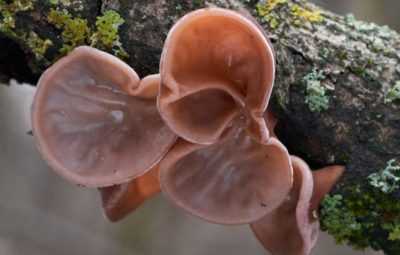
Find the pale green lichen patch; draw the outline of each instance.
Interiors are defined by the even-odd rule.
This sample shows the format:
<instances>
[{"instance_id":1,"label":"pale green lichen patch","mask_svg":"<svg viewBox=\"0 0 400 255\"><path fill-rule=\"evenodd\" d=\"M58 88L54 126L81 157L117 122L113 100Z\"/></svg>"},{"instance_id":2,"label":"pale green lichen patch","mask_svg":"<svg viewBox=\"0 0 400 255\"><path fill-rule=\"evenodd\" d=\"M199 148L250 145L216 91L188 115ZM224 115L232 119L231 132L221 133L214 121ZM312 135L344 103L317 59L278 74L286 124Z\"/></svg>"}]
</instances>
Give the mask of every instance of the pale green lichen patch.
<instances>
[{"instance_id":1,"label":"pale green lichen patch","mask_svg":"<svg viewBox=\"0 0 400 255\"><path fill-rule=\"evenodd\" d=\"M272 29L277 28L280 23L280 18L276 11L275 10L278 6L283 5L287 3L287 0L267 0L263 3L259 2L256 6L257 11L259 16L262 17L262 20L268 23L269 27Z\"/></svg>"},{"instance_id":2,"label":"pale green lichen patch","mask_svg":"<svg viewBox=\"0 0 400 255\"><path fill-rule=\"evenodd\" d=\"M326 95L326 88L321 84L321 80L325 79L325 76L322 71L318 71L317 69L313 69L313 71L302 78L301 83L305 85L307 94L305 98L305 102L309 108L313 112L320 112L322 109L326 111L329 107L329 100Z\"/></svg>"},{"instance_id":3,"label":"pale green lichen patch","mask_svg":"<svg viewBox=\"0 0 400 255\"><path fill-rule=\"evenodd\" d=\"M377 38L375 38L373 42L372 46L375 51L383 51L385 49L385 45L382 40L383 39Z\"/></svg>"},{"instance_id":4,"label":"pale green lichen patch","mask_svg":"<svg viewBox=\"0 0 400 255\"><path fill-rule=\"evenodd\" d=\"M300 5L296 4L295 4L290 8L290 13L293 18L293 24L299 26L301 26L307 28L313 23L317 24L321 24L322 23L324 19L321 11L313 10L301 7Z\"/></svg>"},{"instance_id":5,"label":"pale green lichen patch","mask_svg":"<svg viewBox=\"0 0 400 255\"><path fill-rule=\"evenodd\" d=\"M394 38L398 36L398 35L395 31L391 29L386 25L379 27L379 31L378 33L380 37L387 38Z\"/></svg>"},{"instance_id":6,"label":"pale green lichen patch","mask_svg":"<svg viewBox=\"0 0 400 255\"><path fill-rule=\"evenodd\" d=\"M361 21L356 20L353 14L351 14L351 13L346 15L346 20L348 24L356 29L356 31L363 32L371 31L378 27L379 26L373 23L369 23Z\"/></svg>"},{"instance_id":7,"label":"pale green lichen patch","mask_svg":"<svg viewBox=\"0 0 400 255\"><path fill-rule=\"evenodd\" d=\"M400 177L400 165L394 165L396 159L392 159L387 162L387 166L383 169L378 172L372 174L368 176L369 184L378 189L384 193L390 193L396 190L400 187L399 185Z\"/></svg>"},{"instance_id":8,"label":"pale green lichen patch","mask_svg":"<svg viewBox=\"0 0 400 255\"><path fill-rule=\"evenodd\" d=\"M385 96L384 103L390 103L396 100L400 100L400 81L397 81L396 84L389 88Z\"/></svg>"},{"instance_id":9,"label":"pale green lichen patch","mask_svg":"<svg viewBox=\"0 0 400 255\"><path fill-rule=\"evenodd\" d=\"M321 203L319 215L321 223L321 229L328 232L333 235L337 243L341 244L345 243L356 249L363 249L369 247L379 250L383 248L391 254L400 254L400 246L397 244L400 239L400 203L389 193L382 191L381 186L370 188L363 188L360 183L353 181L346 181L341 183L341 189L345 191L347 195L327 195ZM385 167L394 168L393 161ZM376 233L382 233L377 236ZM367 185L370 185L367 181Z\"/></svg>"},{"instance_id":10,"label":"pale green lichen patch","mask_svg":"<svg viewBox=\"0 0 400 255\"><path fill-rule=\"evenodd\" d=\"M362 32L366 32L370 31L377 30L379 37L388 39L397 37L398 35L394 30L390 29L387 25L381 26L378 25L374 23L370 23L356 20L353 14L352 15L351 13L346 15L346 21L351 27L355 29L355 31Z\"/></svg>"},{"instance_id":11,"label":"pale green lichen patch","mask_svg":"<svg viewBox=\"0 0 400 255\"><path fill-rule=\"evenodd\" d=\"M365 42L373 51L380 52L391 55L395 54L394 51L387 46L389 41L392 39L398 39L399 37L398 33L391 29L387 25L381 26L374 23L370 23L356 20L353 14L347 14L345 18L349 28L345 31L348 32L353 40Z\"/></svg>"}]
</instances>

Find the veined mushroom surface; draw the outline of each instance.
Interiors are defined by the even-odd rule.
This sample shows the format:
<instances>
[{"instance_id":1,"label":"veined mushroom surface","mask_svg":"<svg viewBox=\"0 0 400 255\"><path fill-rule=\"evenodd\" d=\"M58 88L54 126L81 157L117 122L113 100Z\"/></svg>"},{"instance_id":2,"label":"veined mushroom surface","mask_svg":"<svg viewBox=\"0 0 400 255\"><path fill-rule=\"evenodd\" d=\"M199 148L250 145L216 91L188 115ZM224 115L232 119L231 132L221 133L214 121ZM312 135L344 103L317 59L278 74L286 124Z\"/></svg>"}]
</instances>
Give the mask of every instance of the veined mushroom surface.
<instances>
[{"instance_id":1,"label":"veined mushroom surface","mask_svg":"<svg viewBox=\"0 0 400 255\"><path fill-rule=\"evenodd\" d=\"M196 11L186 15L177 22L170 31L165 42L160 65L160 72L162 84L158 101L160 112L167 124L180 136L186 140L199 144L211 144L218 141L226 128L235 118L244 117L246 128L252 136L264 143L268 140L268 134L263 117L263 113L266 109L273 86L275 71L275 61L272 47L266 34L254 21L237 12L215 8L208 8Z\"/></svg>"},{"instance_id":2,"label":"veined mushroom surface","mask_svg":"<svg viewBox=\"0 0 400 255\"><path fill-rule=\"evenodd\" d=\"M66 57L58 61L44 73L39 81L31 112L32 128L36 142L44 158L52 168L65 178L77 184L90 187L103 187L125 182L144 173L158 163L176 140L176 135L165 125L158 112L156 105L156 98L159 81L153 77L149 77L141 82L134 70L117 58L107 53L85 46L76 49Z\"/></svg>"}]
</instances>

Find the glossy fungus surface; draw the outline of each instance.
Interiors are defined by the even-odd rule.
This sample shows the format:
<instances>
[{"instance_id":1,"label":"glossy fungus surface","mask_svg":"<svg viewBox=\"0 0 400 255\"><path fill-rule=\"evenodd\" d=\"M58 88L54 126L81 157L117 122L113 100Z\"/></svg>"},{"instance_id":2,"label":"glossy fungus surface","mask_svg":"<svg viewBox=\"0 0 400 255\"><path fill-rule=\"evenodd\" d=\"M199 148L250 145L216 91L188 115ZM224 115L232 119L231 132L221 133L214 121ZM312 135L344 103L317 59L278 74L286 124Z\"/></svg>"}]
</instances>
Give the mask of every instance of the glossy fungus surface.
<instances>
[{"instance_id":1,"label":"glossy fungus surface","mask_svg":"<svg viewBox=\"0 0 400 255\"><path fill-rule=\"evenodd\" d=\"M76 49L68 56L58 61L44 73L39 82L32 109L32 123L35 139L43 156L50 166L62 176L75 183L86 186L95 187L107 186L126 182L150 169L162 158L176 139L175 134L165 125L158 112L153 90L156 82L158 88L159 81L152 79L145 79L143 83L131 68L118 59L104 52L88 47L83 46ZM151 90L147 94L145 87Z\"/></svg>"},{"instance_id":2,"label":"glossy fungus surface","mask_svg":"<svg viewBox=\"0 0 400 255\"><path fill-rule=\"evenodd\" d=\"M238 115L246 118L246 127L250 135L265 144L269 135L262 115L266 109L274 81L275 64L273 51L266 35L252 20L236 12L217 8L209 8L193 12L180 19L173 27L168 35L163 51L160 70L162 83L158 103L161 114L169 126L181 137L191 142L199 144L212 144L220 139L225 129Z\"/></svg>"}]
</instances>

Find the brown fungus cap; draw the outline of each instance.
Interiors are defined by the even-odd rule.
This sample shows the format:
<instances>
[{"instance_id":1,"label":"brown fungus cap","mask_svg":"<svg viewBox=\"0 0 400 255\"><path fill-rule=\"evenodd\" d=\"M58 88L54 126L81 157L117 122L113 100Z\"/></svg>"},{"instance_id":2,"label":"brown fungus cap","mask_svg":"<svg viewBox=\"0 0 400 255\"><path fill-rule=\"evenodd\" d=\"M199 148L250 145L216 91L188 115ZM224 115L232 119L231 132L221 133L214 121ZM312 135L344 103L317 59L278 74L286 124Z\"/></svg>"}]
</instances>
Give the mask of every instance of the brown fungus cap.
<instances>
[{"instance_id":1,"label":"brown fungus cap","mask_svg":"<svg viewBox=\"0 0 400 255\"><path fill-rule=\"evenodd\" d=\"M142 174L158 163L176 140L176 136L165 124L157 111L154 89L158 87L159 79L152 77L145 79L141 82L133 69L114 56L87 46L76 48L72 53L57 62L44 73L39 81L31 112L32 127L36 142L44 158L52 168L62 176L76 184L92 187L100 187L123 183L128 181L134 177Z\"/></svg>"},{"instance_id":2,"label":"brown fungus cap","mask_svg":"<svg viewBox=\"0 0 400 255\"><path fill-rule=\"evenodd\" d=\"M251 227L256 236L266 249L270 251L272 255L306 255L310 253L317 240L319 232L319 221L314 213L319 203L319 199L331 189L344 170L343 166L333 166L312 172L307 164L301 159L291 155L291 161L293 166L294 178L293 187L286 200L281 206L263 218L251 224Z\"/></svg>"},{"instance_id":3,"label":"brown fungus cap","mask_svg":"<svg viewBox=\"0 0 400 255\"><path fill-rule=\"evenodd\" d=\"M142 204L160 191L160 184L158 174L159 166L157 165L143 175L136 178L126 183L108 187L100 188L99 189L101 195L103 208L104 213L108 220L114 222L122 219L132 212Z\"/></svg>"},{"instance_id":4,"label":"brown fungus cap","mask_svg":"<svg viewBox=\"0 0 400 255\"><path fill-rule=\"evenodd\" d=\"M168 35L163 51L160 69L162 82L158 104L162 116L169 126L181 137L191 142L199 144L211 144L218 141L226 128L239 114L246 119L246 128L250 135L260 142L266 143L268 138L268 131L262 115L266 109L274 82L275 64L273 51L267 37L255 22L239 13L229 10L214 8L208 8L195 11L181 18L173 27Z\"/></svg>"},{"instance_id":5,"label":"brown fungus cap","mask_svg":"<svg viewBox=\"0 0 400 255\"><path fill-rule=\"evenodd\" d=\"M261 218L271 211L275 209L283 202L289 191L292 183L292 168L287 151L283 145L275 138L270 138L267 145L256 143L243 129L235 126L230 133L225 135L218 143L210 146L203 146L189 143L181 140L176 144L162 161L160 168L160 181L162 189L167 198L190 213L207 221L223 224L240 224L249 223Z\"/></svg>"}]
</instances>

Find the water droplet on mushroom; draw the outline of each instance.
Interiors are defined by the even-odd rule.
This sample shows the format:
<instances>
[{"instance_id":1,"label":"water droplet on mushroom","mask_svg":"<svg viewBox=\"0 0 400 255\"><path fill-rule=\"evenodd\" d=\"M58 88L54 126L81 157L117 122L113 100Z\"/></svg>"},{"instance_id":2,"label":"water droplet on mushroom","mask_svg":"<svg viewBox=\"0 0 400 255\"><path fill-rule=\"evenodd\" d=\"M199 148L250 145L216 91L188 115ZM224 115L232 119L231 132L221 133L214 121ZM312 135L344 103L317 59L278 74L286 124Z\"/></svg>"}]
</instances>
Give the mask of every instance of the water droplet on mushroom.
<instances>
[{"instance_id":1,"label":"water droplet on mushroom","mask_svg":"<svg viewBox=\"0 0 400 255\"><path fill-rule=\"evenodd\" d=\"M124 117L124 113L122 111L118 110L114 110L110 112L111 116L113 117L114 121L119 123L123 121Z\"/></svg>"},{"instance_id":2,"label":"water droplet on mushroom","mask_svg":"<svg viewBox=\"0 0 400 255\"><path fill-rule=\"evenodd\" d=\"M233 59L232 55L229 55L228 58L228 66L231 67L232 65L232 57Z\"/></svg>"},{"instance_id":3,"label":"water droplet on mushroom","mask_svg":"<svg viewBox=\"0 0 400 255\"><path fill-rule=\"evenodd\" d=\"M89 77L87 80L87 84L92 86L96 84L96 82L93 78Z\"/></svg>"},{"instance_id":4,"label":"water droplet on mushroom","mask_svg":"<svg viewBox=\"0 0 400 255\"><path fill-rule=\"evenodd\" d=\"M58 113L62 115L64 119L67 119L68 117L67 113L64 111L58 111L60 112Z\"/></svg>"},{"instance_id":5,"label":"water droplet on mushroom","mask_svg":"<svg viewBox=\"0 0 400 255\"><path fill-rule=\"evenodd\" d=\"M312 212L312 216L314 219L318 219L319 217L318 218L318 214L317 210L313 210Z\"/></svg>"}]
</instances>

